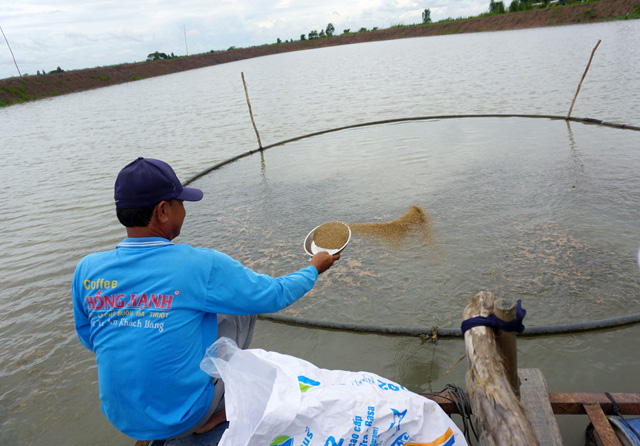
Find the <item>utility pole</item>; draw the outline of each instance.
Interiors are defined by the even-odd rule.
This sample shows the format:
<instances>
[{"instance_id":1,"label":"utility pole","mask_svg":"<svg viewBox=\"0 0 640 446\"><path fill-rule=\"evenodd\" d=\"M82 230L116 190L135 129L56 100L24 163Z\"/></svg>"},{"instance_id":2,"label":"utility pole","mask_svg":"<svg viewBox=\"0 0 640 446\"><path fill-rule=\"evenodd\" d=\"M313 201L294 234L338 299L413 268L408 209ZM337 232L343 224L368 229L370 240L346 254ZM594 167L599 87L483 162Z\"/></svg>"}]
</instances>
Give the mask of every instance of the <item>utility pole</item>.
<instances>
[{"instance_id":1,"label":"utility pole","mask_svg":"<svg viewBox=\"0 0 640 446\"><path fill-rule=\"evenodd\" d=\"M188 49L186 33L186 25L183 25L184 31L184 35L186 51L186 55L188 56L189 52L188 54Z\"/></svg>"},{"instance_id":2,"label":"utility pole","mask_svg":"<svg viewBox=\"0 0 640 446\"><path fill-rule=\"evenodd\" d=\"M7 39L1 27L0 26L0 31L1 31L8 46L12 56L14 63L19 74L19 77L22 77L21 73L19 69L14 55Z\"/></svg>"}]
</instances>

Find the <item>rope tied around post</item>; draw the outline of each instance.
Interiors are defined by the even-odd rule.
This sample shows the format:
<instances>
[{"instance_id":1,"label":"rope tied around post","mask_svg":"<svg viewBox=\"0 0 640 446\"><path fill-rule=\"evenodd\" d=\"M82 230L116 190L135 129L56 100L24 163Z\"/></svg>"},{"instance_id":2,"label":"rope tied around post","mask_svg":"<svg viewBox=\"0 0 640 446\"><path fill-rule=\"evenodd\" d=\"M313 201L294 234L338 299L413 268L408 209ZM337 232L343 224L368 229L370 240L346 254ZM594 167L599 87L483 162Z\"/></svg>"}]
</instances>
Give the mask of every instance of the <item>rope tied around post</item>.
<instances>
[{"instance_id":1,"label":"rope tied around post","mask_svg":"<svg viewBox=\"0 0 640 446\"><path fill-rule=\"evenodd\" d=\"M516 304L516 318L511 321L506 322L498 318L495 314L491 314L487 317L476 316L463 321L461 325L462 336L468 330L474 327L481 326L486 326L508 332L516 332L520 334L524 332L525 326L522 324L527 311L521 307L521 300L518 300Z\"/></svg>"}]
</instances>

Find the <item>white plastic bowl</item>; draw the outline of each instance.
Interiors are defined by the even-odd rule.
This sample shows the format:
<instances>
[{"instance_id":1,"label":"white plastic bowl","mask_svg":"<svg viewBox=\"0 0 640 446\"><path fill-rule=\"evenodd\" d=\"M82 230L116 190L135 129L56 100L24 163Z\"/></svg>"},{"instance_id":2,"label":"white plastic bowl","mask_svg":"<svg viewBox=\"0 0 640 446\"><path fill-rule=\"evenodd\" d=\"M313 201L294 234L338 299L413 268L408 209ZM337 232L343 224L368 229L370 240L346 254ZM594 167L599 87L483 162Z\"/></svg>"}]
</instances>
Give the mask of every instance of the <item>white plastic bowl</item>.
<instances>
[{"instance_id":1,"label":"white plastic bowl","mask_svg":"<svg viewBox=\"0 0 640 446\"><path fill-rule=\"evenodd\" d=\"M318 253L318 252L325 251L332 255L339 253L343 251L350 241L351 237L351 230L347 224L340 222L346 226L349 232L347 240L341 248L335 249L329 249L320 247L315 244L313 240L315 231L322 225L318 225L312 230L309 233L306 237L303 244L305 251L308 255L312 256Z\"/></svg>"}]
</instances>

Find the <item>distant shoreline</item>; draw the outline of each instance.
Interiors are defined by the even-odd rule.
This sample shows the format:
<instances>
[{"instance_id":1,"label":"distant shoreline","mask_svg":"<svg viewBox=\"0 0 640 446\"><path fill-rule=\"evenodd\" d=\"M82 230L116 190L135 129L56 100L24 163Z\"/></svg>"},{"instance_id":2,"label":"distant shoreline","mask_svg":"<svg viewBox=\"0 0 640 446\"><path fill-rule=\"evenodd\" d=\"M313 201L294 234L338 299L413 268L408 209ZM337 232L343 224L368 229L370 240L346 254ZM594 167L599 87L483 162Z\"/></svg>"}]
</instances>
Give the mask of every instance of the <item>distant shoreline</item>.
<instances>
[{"instance_id":1,"label":"distant shoreline","mask_svg":"<svg viewBox=\"0 0 640 446\"><path fill-rule=\"evenodd\" d=\"M424 25L399 26L381 30L362 32L315 39L229 50L155 61L140 62L41 75L31 75L0 80L0 107L66 94L114 85L224 63L286 52L349 44L396 39L477 32L510 30L601 22L627 17L640 19L640 0L600 0L594 2L552 7L544 9L526 11L466 19L461 19Z\"/></svg>"}]
</instances>

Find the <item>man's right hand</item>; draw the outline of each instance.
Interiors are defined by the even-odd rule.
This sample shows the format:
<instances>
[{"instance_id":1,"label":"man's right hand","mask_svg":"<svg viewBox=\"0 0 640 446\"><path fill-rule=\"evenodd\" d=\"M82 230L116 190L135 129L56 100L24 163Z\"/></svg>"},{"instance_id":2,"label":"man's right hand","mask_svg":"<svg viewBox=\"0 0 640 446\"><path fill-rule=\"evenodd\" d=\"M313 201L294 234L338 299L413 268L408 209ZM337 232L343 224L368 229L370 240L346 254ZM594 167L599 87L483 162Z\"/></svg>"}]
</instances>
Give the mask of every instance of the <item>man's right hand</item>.
<instances>
[{"instance_id":1,"label":"man's right hand","mask_svg":"<svg viewBox=\"0 0 640 446\"><path fill-rule=\"evenodd\" d=\"M317 268L318 274L322 274L324 272L332 266L334 262L340 258L340 254L339 253L332 255L325 251L320 251L314 255L311 259L311 265Z\"/></svg>"}]
</instances>

